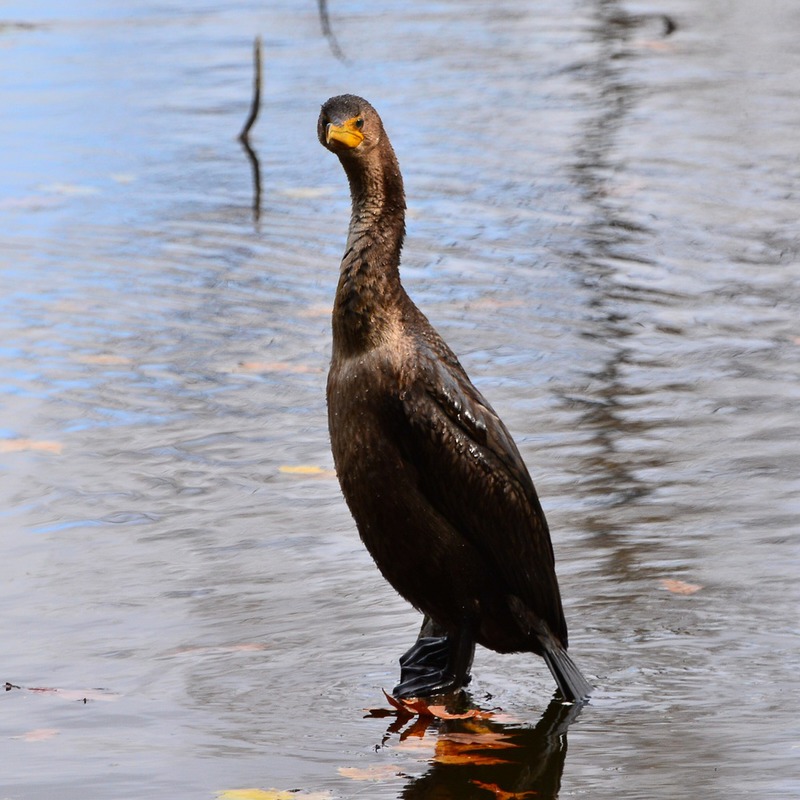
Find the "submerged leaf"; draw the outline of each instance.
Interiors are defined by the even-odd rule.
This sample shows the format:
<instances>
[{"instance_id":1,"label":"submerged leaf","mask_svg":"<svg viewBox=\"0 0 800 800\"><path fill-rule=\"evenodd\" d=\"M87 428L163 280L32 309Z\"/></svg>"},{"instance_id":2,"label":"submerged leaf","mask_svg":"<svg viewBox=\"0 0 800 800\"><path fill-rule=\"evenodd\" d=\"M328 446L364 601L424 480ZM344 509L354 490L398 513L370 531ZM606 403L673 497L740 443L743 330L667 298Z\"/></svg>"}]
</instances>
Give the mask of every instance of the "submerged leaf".
<instances>
[{"instance_id":1,"label":"submerged leaf","mask_svg":"<svg viewBox=\"0 0 800 800\"><path fill-rule=\"evenodd\" d=\"M284 465L279 467L279 472L286 474L303 475L309 475L325 477L335 477L335 473L331 470L327 470L321 467L313 465Z\"/></svg>"},{"instance_id":2,"label":"submerged leaf","mask_svg":"<svg viewBox=\"0 0 800 800\"><path fill-rule=\"evenodd\" d=\"M59 734L58 729L45 728L40 729L34 729L25 733L20 736L12 737L10 738L20 739L27 742L35 742L48 740Z\"/></svg>"},{"instance_id":3,"label":"submerged leaf","mask_svg":"<svg viewBox=\"0 0 800 800\"><path fill-rule=\"evenodd\" d=\"M660 582L663 588L673 593L683 595L690 595L695 593L703 588L702 586L688 583L675 579L662 579Z\"/></svg>"},{"instance_id":4,"label":"submerged leaf","mask_svg":"<svg viewBox=\"0 0 800 800\"><path fill-rule=\"evenodd\" d=\"M276 190L282 195L292 199L312 199L329 196L333 193L330 187L324 186L318 187L298 186L296 187L287 187Z\"/></svg>"},{"instance_id":5,"label":"submerged leaf","mask_svg":"<svg viewBox=\"0 0 800 800\"><path fill-rule=\"evenodd\" d=\"M22 452L26 451L47 452L55 454L61 454L63 450L63 445L57 441L36 440L17 438L12 439L0 439L0 453Z\"/></svg>"},{"instance_id":6,"label":"submerged leaf","mask_svg":"<svg viewBox=\"0 0 800 800\"><path fill-rule=\"evenodd\" d=\"M359 781L382 781L397 777L401 772L400 768L396 765L390 764L382 764L364 768L350 767L340 767L337 772L344 777Z\"/></svg>"},{"instance_id":7,"label":"submerged leaf","mask_svg":"<svg viewBox=\"0 0 800 800\"><path fill-rule=\"evenodd\" d=\"M328 800L331 796L329 792L318 792L310 793L295 791L290 791L271 789L248 788L246 789L237 789L218 791L217 796L218 800Z\"/></svg>"},{"instance_id":8,"label":"submerged leaf","mask_svg":"<svg viewBox=\"0 0 800 800\"><path fill-rule=\"evenodd\" d=\"M117 366L128 365L132 363L130 357L106 353L100 353L98 354L88 354L78 357L77 360L85 364L107 366Z\"/></svg>"},{"instance_id":9,"label":"submerged leaf","mask_svg":"<svg viewBox=\"0 0 800 800\"><path fill-rule=\"evenodd\" d=\"M96 187L88 185L75 184L63 182L57 182L40 187L43 191L57 195L68 196L87 196L99 194L100 190Z\"/></svg>"},{"instance_id":10,"label":"submerged leaf","mask_svg":"<svg viewBox=\"0 0 800 800\"><path fill-rule=\"evenodd\" d=\"M287 791L281 791L273 789L265 790L255 788L249 789L227 790L222 792L218 792L217 795L220 800L292 800L296 795Z\"/></svg>"}]
</instances>

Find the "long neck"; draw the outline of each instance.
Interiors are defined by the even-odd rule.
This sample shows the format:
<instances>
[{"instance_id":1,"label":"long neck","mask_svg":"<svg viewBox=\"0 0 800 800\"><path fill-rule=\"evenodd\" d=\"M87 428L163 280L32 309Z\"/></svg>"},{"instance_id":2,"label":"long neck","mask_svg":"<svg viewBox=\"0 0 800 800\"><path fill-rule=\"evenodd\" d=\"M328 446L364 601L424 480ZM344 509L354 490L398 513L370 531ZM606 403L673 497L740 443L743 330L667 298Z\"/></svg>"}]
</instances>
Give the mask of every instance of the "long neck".
<instances>
[{"instance_id":1,"label":"long neck","mask_svg":"<svg viewBox=\"0 0 800 800\"><path fill-rule=\"evenodd\" d=\"M382 341L388 328L396 318L401 304L407 299L399 278L399 261L404 235L405 201L402 179L395 155L387 139L364 160L341 159L351 186L352 212L346 248L342 261L333 314L333 351L344 354L353 354L370 349Z\"/></svg>"}]
</instances>

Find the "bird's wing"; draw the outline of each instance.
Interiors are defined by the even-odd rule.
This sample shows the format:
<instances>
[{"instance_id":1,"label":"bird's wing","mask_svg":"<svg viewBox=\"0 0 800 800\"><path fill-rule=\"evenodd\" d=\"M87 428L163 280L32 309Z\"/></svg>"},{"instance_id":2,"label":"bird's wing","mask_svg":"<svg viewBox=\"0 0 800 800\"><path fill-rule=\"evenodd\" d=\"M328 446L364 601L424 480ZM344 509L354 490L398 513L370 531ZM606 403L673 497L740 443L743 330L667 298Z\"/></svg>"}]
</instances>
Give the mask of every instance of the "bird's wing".
<instances>
[{"instance_id":1,"label":"bird's wing","mask_svg":"<svg viewBox=\"0 0 800 800\"><path fill-rule=\"evenodd\" d=\"M399 447L404 457L416 471L421 490L428 500L469 543L491 562L496 572L508 585L509 593L518 596L547 622L558 636L563 622L548 528L531 479L517 448L502 421L470 381L454 355L441 343L422 342L413 378L404 387L400 397L404 427Z\"/></svg>"}]
</instances>

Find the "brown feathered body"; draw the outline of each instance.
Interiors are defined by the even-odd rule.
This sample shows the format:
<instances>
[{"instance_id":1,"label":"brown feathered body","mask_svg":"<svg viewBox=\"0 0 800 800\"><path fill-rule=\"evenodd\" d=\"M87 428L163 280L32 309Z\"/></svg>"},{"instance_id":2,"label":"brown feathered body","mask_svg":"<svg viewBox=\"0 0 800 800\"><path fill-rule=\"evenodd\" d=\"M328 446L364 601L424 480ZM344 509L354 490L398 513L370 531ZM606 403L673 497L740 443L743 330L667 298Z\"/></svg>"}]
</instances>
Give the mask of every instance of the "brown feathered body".
<instances>
[{"instance_id":1,"label":"brown feathered body","mask_svg":"<svg viewBox=\"0 0 800 800\"><path fill-rule=\"evenodd\" d=\"M547 524L527 468L503 422L469 379L460 362L401 286L398 266L404 234L405 198L397 160L377 114L363 99L345 96L328 101L320 118L320 141L338 154L351 184L352 216L333 309L333 348L327 390L330 435L337 476L363 541L385 578L402 596L446 630L455 632L467 624L478 643L498 652L531 651L542 655L567 649L567 634ZM344 118L358 114L366 133L359 148L342 148L325 142L325 120Z\"/></svg>"}]
</instances>

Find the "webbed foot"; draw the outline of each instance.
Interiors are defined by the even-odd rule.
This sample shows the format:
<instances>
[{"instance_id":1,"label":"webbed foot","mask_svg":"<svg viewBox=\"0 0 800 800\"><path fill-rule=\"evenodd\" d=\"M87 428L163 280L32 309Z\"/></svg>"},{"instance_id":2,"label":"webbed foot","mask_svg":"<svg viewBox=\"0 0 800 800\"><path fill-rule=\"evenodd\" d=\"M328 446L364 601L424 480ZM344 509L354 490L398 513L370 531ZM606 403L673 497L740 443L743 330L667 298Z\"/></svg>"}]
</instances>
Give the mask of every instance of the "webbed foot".
<instances>
[{"instance_id":1,"label":"webbed foot","mask_svg":"<svg viewBox=\"0 0 800 800\"><path fill-rule=\"evenodd\" d=\"M424 697L455 692L467 685L471 679L469 673L474 653L474 642L466 623L460 631L447 633L427 616L423 622L418 641L400 658L401 672L400 681L393 691L394 696L399 698L416 697Z\"/></svg>"}]
</instances>

